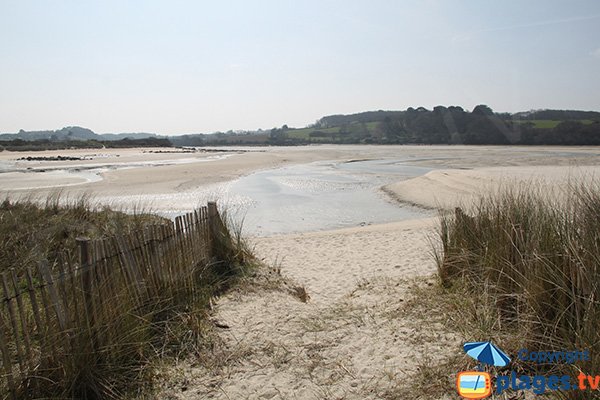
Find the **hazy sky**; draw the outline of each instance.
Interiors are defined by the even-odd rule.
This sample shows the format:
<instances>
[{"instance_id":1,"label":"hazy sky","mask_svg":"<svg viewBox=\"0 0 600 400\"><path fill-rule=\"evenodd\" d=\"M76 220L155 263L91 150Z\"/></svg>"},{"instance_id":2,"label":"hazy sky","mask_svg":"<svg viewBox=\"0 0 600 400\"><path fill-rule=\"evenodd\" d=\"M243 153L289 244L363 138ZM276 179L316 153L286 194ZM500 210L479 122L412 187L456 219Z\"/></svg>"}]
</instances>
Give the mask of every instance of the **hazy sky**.
<instances>
[{"instance_id":1,"label":"hazy sky","mask_svg":"<svg viewBox=\"0 0 600 400\"><path fill-rule=\"evenodd\" d=\"M600 110L600 0L422 1L325 1L174 1L0 0L0 132L58 128L71 125L85 126L97 132L152 132L171 134L293 126L304 126L325 115L383 109L405 109L410 106L460 105L468 109L483 102L497 111L515 111L542 108Z\"/></svg>"}]
</instances>

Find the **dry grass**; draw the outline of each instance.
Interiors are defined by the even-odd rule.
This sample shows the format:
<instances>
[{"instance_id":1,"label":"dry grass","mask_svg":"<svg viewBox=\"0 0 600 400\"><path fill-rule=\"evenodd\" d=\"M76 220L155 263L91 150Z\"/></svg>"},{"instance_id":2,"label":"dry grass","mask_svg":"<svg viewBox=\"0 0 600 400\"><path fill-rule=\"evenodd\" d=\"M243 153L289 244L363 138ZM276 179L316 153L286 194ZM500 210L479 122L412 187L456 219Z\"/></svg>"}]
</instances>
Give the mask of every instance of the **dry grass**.
<instances>
[{"instance_id":1,"label":"dry grass","mask_svg":"<svg viewBox=\"0 0 600 400\"><path fill-rule=\"evenodd\" d=\"M296 286L291 289L293 295L298 298L301 302L306 303L309 301L310 297L305 287L306 286Z\"/></svg>"}]
</instances>

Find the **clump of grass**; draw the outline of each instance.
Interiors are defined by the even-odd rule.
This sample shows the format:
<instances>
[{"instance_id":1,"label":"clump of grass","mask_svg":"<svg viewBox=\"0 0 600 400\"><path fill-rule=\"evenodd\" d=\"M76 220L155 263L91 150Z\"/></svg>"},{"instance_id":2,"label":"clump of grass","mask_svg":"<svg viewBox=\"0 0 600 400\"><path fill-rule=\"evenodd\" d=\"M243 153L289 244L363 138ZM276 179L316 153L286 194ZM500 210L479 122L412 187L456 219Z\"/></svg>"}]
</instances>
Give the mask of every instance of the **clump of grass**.
<instances>
[{"instance_id":1,"label":"clump of grass","mask_svg":"<svg viewBox=\"0 0 600 400\"><path fill-rule=\"evenodd\" d=\"M243 221L232 217L225 208L219 214L212 234L216 239L213 243L212 254L224 268L222 272L228 274L232 271L239 272L240 268L245 269L249 266L255 266L257 261L254 255L254 250L243 234Z\"/></svg>"},{"instance_id":2,"label":"clump of grass","mask_svg":"<svg viewBox=\"0 0 600 400\"><path fill-rule=\"evenodd\" d=\"M590 350L591 360L573 365L538 365L517 363L512 366L523 371L546 373L552 368L575 376L582 370L589 374L600 374L600 326L598 322L600 318L600 191L596 181L584 184L570 185L563 201L558 201L557 196L540 191L533 185L506 188L500 193L483 197L467 214L458 208L453 215L442 215L439 234L443 248L437 252L438 269L443 287L464 290L466 295L475 297L480 300L471 312L465 308L463 322L471 331L488 337L472 337L473 340L499 339L502 348L513 352L523 347L533 350ZM583 396L578 391L565 396Z\"/></svg>"},{"instance_id":3,"label":"clump of grass","mask_svg":"<svg viewBox=\"0 0 600 400\"><path fill-rule=\"evenodd\" d=\"M294 286L291 290L293 295L298 298L301 302L306 303L310 300L310 296L304 285L298 285Z\"/></svg>"}]
</instances>

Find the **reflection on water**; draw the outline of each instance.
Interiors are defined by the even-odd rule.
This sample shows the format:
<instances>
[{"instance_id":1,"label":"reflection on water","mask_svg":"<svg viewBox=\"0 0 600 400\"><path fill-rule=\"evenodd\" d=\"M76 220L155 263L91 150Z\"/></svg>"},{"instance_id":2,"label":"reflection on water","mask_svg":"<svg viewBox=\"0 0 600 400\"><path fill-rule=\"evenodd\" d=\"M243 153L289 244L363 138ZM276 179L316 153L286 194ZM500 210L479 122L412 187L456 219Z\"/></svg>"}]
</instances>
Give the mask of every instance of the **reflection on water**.
<instances>
[{"instance_id":1,"label":"reflection on water","mask_svg":"<svg viewBox=\"0 0 600 400\"><path fill-rule=\"evenodd\" d=\"M405 160L358 160L351 162L340 163L334 162L320 162L259 172L243 177L232 183L227 190L227 203L241 215L245 215L244 228L248 233L261 235L330 229L402 220L423 216L425 211L416 208L392 203L380 189L382 185L424 174L432 169L405 165Z\"/></svg>"}]
</instances>

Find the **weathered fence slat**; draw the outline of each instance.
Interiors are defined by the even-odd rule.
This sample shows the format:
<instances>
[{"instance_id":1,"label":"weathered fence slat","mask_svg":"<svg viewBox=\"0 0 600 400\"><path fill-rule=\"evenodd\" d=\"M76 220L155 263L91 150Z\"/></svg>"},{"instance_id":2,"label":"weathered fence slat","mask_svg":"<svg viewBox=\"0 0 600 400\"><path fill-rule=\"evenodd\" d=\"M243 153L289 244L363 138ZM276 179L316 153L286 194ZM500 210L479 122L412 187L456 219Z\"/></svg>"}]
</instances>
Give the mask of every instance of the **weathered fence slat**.
<instances>
[{"instance_id":1,"label":"weathered fence slat","mask_svg":"<svg viewBox=\"0 0 600 400\"><path fill-rule=\"evenodd\" d=\"M34 288L32 273L30 267L27 267L26 271L27 287L28 292L30 297L30 301L34 318L36 324L38 335L44 335L44 331L42 323L42 320L40 316L39 306L37 300L35 292L35 286Z\"/></svg>"},{"instance_id":2,"label":"weathered fence slat","mask_svg":"<svg viewBox=\"0 0 600 400\"><path fill-rule=\"evenodd\" d=\"M98 307L100 308L99 315L102 322L105 323L109 320L109 313L107 309L110 303L110 299L105 298L108 292L107 283L107 259L103 248L103 244L101 240L94 240L93 243L95 258L96 262L94 268L95 272L94 276L96 280L96 296Z\"/></svg>"},{"instance_id":3,"label":"weathered fence slat","mask_svg":"<svg viewBox=\"0 0 600 400\"><path fill-rule=\"evenodd\" d=\"M168 225L162 225L161 229L162 237L163 242L161 246L162 250L162 260L164 261L165 275L165 279L167 284L172 285L174 281L174 269L175 257L173 253L173 248L172 231L173 223Z\"/></svg>"},{"instance_id":4,"label":"weathered fence slat","mask_svg":"<svg viewBox=\"0 0 600 400\"><path fill-rule=\"evenodd\" d=\"M42 261L39 265L41 275L45 282L55 314L61 331L64 332L66 329L66 319L64 311L61 306L55 285L51 274L49 270L47 262Z\"/></svg>"},{"instance_id":5,"label":"weathered fence slat","mask_svg":"<svg viewBox=\"0 0 600 400\"><path fill-rule=\"evenodd\" d=\"M57 339L60 334L58 324L52 317L52 307L48 298L46 286L40 268L40 264L38 264L35 272L37 272L37 279L39 283L36 287L40 295L41 303L44 313L45 328L43 334L42 332L44 342L46 345L46 349L42 357L51 358L58 354L57 349Z\"/></svg>"},{"instance_id":6,"label":"weathered fence slat","mask_svg":"<svg viewBox=\"0 0 600 400\"><path fill-rule=\"evenodd\" d=\"M150 227L148 226L143 229L140 233L141 250L142 258L146 267L144 268L147 279L149 289L153 295L159 297L160 295L160 285L156 275L156 269L153 254L152 256L153 247L153 242L150 233Z\"/></svg>"},{"instance_id":7,"label":"weathered fence slat","mask_svg":"<svg viewBox=\"0 0 600 400\"><path fill-rule=\"evenodd\" d=\"M70 307L69 296L67 290L67 276L65 270L65 266L66 262L64 261L62 256L59 256L57 261L58 271L58 275L56 279L56 283L58 290L59 295L62 302L62 306L65 311L67 318L66 324L71 326L73 322L71 319L73 314Z\"/></svg>"},{"instance_id":8,"label":"weathered fence slat","mask_svg":"<svg viewBox=\"0 0 600 400\"><path fill-rule=\"evenodd\" d=\"M16 299L19 318L20 320L21 331L23 335L25 348L25 361L29 369L31 370L32 366L31 362L32 358L31 344L28 325L26 321L27 321L26 311L21 297L21 293L19 289L16 273L14 268L11 268L10 271L12 284Z\"/></svg>"},{"instance_id":9,"label":"weathered fence slat","mask_svg":"<svg viewBox=\"0 0 600 400\"><path fill-rule=\"evenodd\" d=\"M13 304L14 297L11 294L8 287L7 278L7 274L8 273L4 272L1 277L3 290L6 301L9 314L9 318L11 326L13 331L13 335L15 342L17 353L17 358L19 366L21 373L25 373L24 360L24 356L21 343L22 338L19 332L18 326L16 320L16 315Z\"/></svg>"},{"instance_id":10,"label":"weathered fence slat","mask_svg":"<svg viewBox=\"0 0 600 400\"><path fill-rule=\"evenodd\" d=\"M80 306L81 308L80 299L80 292L79 288L77 284L75 270L72 263L69 258L66 263L66 270L68 271L69 279L68 279L72 300L73 308L72 313L75 326L80 326L81 317L80 316ZM65 287L67 284L65 278Z\"/></svg>"},{"instance_id":11,"label":"weathered fence slat","mask_svg":"<svg viewBox=\"0 0 600 400\"><path fill-rule=\"evenodd\" d=\"M133 263L129 248L128 247L122 237L115 237L115 244L118 250L120 264L125 283L127 282L125 286L130 296L134 299L139 303L139 288L138 290L139 281L137 281L133 271L132 264Z\"/></svg>"},{"instance_id":12,"label":"weathered fence slat","mask_svg":"<svg viewBox=\"0 0 600 400\"><path fill-rule=\"evenodd\" d=\"M16 388L11 359L11 355L8 348L5 333L5 329L7 329L7 325L3 316L1 311L0 313L0 352L2 356L2 361L4 372L12 398L16 400ZM1 303L5 303L9 300L5 297Z\"/></svg>"}]
</instances>

